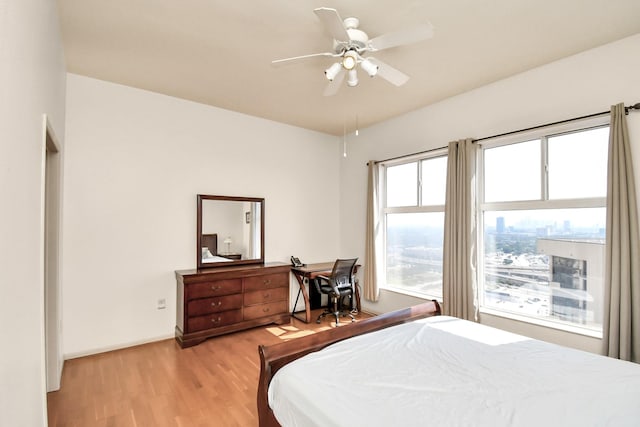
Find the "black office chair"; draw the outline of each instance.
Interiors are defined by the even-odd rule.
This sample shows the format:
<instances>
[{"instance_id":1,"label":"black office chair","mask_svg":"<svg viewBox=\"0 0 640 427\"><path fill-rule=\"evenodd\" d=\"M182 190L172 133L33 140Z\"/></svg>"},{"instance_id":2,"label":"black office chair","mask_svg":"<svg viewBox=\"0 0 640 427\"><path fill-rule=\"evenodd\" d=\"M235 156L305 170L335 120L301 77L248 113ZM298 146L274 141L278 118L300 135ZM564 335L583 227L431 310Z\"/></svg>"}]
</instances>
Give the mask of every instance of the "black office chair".
<instances>
[{"instance_id":1,"label":"black office chair","mask_svg":"<svg viewBox=\"0 0 640 427\"><path fill-rule=\"evenodd\" d=\"M347 296L350 300L349 307L354 308L352 304L355 286L356 286L354 274L357 258L353 259L337 259L333 267L331 275L329 277L321 275L317 276L314 281L315 286L318 292L322 294L327 294L329 299L326 310L318 316L316 323L320 323L322 318L330 314L334 316L338 327L340 314L344 317L349 316L352 322L356 320L349 311L342 310L343 300Z\"/></svg>"}]
</instances>

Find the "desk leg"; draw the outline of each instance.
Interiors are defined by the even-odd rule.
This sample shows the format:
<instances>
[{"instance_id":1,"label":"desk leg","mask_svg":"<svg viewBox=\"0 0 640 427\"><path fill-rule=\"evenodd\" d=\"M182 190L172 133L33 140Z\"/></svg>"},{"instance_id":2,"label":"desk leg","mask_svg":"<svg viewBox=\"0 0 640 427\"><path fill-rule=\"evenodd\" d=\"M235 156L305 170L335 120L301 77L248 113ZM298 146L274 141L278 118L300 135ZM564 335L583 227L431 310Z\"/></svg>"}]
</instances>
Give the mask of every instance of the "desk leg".
<instances>
[{"instance_id":1,"label":"desk leg","mask_svg":"<svg viewBox=\"0 0 640 427\"><path fill-rule=\"evenodd\" d=\"M296 307L294 305L291 315L297 319L305 322L306 323L311 323L311 312L309 299L309 295L306 289L305 285L309 285L309 279L301 274L294 272L293 273L297 280L300 287L300 292L302 292L304 301L305 309L305 320L301 319L295 316L295 311Z\"/></svg>"},{"instance_id":2,"label":"desk leg","mask_svg":"<svg viewBox=\"0 0 640 427\"><path fill-rule=\"evenodd\" d=\"M355 285L355 299L357 312L360 313L361 311L361 298L360 293L359 282L356 278ZM353 303L351 308L353 309Z\"/></svg>"}]
</instances>

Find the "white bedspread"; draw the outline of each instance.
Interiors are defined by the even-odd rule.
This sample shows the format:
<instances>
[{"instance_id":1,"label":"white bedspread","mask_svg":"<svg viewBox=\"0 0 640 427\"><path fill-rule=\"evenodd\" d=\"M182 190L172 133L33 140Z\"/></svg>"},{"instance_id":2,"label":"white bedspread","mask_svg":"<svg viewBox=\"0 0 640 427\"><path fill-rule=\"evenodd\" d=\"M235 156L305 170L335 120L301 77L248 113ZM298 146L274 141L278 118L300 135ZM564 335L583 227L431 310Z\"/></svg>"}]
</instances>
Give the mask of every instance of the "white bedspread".
<instances>
[{"instance_id":1,"label":"white bedspread","mask_svg":"<svg viewBox=\"0 0 640 427\"><path fill-rule=\"evenodd\" d=\"M210 255L212 256L204 257L202 258L202 262L205 263L228 262L232 261L232 259L219 256L215 255Z\"/></svg>"},{"instance_id":2,"label":"white bedspread","mask_svg":"<svg viewBox=\"0 0 640 427\"><path fill-rule=\"evenodd\" d=\"M282 368L274 377L269 389L269 404L282 426L354 427L363 426L581 426L640 426L640 365L608 358L539 341L447 316L437 316L360 336L333 345L320 352L310 354Z\"/></svg>"}]
</instances>

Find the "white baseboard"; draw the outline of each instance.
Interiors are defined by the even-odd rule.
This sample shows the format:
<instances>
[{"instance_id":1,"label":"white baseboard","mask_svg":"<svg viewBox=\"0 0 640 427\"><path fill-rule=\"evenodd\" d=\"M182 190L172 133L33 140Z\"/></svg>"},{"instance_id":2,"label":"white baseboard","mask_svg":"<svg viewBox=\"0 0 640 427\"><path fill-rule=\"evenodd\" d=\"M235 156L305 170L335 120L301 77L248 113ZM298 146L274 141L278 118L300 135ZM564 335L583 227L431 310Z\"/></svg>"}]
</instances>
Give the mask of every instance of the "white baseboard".
<instances>
[{"instance_id":1,"label":"white baseboard","mask_svg":"<svg viewBox=\"0 0 640 427\"><path fill-rule=\"evenodd\" d=\"M68 360L83 357L102 353L126 348L150 343L174 338L173 334L169 335L165 335L141 340L109 346L78 352L64 354L64 360Z\"/></svg>"}]
</instances>

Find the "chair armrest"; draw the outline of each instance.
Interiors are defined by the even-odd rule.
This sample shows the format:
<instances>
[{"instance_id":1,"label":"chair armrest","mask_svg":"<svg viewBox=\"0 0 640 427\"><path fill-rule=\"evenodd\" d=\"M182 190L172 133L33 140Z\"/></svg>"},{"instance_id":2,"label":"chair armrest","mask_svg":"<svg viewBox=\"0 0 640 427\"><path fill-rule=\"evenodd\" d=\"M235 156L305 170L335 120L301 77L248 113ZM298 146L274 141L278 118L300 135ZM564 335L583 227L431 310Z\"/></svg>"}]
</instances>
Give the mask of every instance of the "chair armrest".
<instances>
[{"instance_id":1,"label":"chair armrest","mask_svg":"<svg viewBox=\"0 0 640 427\"><path fill-rule=\"evenodd\" d=\"M327 285L331 287L333 292L337 295L339 295L340 294L339 287L330 277L322 275L317 275L315 278L315 283L317 287L319 292L321 292L319 288L320 286L320 282L322 281L326 282Z\"/></svg>"},{"instance_id":2,"label":"chair armrest","mask_svg":"<svg viewBox=\"0 0 640 427\"><path fill-rule=\"evenodd\" d=\"M330 283L330 279L328 277L321 275L316 275L312 280L317 292L321 295L322 291L320 287L320 283L321 281L325 281L328 283Z\"/></svg>"}]
</instances>

